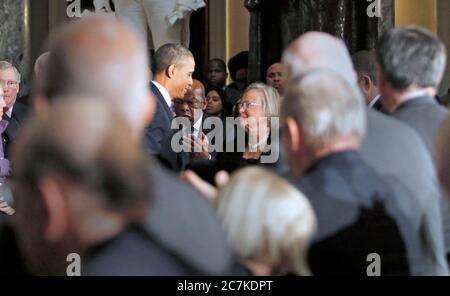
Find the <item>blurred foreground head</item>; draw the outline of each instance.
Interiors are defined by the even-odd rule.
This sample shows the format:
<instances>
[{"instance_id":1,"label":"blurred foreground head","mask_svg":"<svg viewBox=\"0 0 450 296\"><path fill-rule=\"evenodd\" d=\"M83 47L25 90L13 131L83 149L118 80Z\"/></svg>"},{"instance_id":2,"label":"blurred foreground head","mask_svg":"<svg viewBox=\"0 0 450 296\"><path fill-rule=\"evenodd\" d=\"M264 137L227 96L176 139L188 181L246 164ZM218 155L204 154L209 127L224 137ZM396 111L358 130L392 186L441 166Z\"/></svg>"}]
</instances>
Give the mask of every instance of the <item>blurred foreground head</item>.
<instances>
[{"instance_id":1,"label":"blurred foreground head","mask_svg":"<svg viewBox=\"0 0 450 296\"><path fill-rule=\"evenodd\" d=\"M299 275L309 275L306 259L306 255L310 240L316 229L316 219L311 206L307 198L287 182L273 174L257 167L243 169L232 176L228 184L223 187L219 194L218 212L232 246L238 257L252 270L255 275L273 275L291 273Z\"/></svg>"},{"instance_id":2,"label":"blurred foreground head","mask_svg":"<svg viewBox=\"0 0 450 296\"><path fill-rule=\"evenodd\" d=\"M95 97L105 100L122 114L131 125L135 134L142 134L143 129L148 125L154 110L154 101L150 94L148 85L149 81L148 60L145 43L131 28L117 20L107 17L95 16L80 20L62 27L50 41L49 49L51 53L43 74L38 76L35 104L38 112L45 110L47 105L64 97L85 96Z\"/></svg>"},{"instance_id":3,"label":"blurred foreground head","mask_svg":"<svg viewBox=\"0 0 450 296\"><path fill-rule=\"evenodd\" d=\"M82 256L92 247L115 236L130 224L142 221L148 214L150 200L148 163L137 142L132 140L130 125L104 101L82 97L73 97L54 104L45 115L34 118L25 127L14 148L12 185L17 211L13 221L21 250L30 271L36 274L63 274L67 266L66 255L75 252Z\"/></svg>"}]
</instances>

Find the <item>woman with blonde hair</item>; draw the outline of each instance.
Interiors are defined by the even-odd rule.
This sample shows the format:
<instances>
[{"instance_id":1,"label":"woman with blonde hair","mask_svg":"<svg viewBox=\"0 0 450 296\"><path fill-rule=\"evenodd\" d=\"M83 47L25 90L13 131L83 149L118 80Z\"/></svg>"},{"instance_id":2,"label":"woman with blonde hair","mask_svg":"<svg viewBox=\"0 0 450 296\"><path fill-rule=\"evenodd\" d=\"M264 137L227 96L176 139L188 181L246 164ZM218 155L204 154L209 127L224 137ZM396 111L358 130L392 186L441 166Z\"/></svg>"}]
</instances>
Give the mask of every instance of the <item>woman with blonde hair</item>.
<instances>
[{"instance_id":1,"label":"woman with blonde hair","mask_svg":"<svg viewBox=\"0 0 450 296\"><path fill-rule=\"evenodd\" d=\"M316 229L316 219L312 208L307 198L288 182L273 174L259 167L247 167L232 175L229 181L219 192L215 201L219 215L231 245L237 256L246 267L255 275L284 275L288 274L305 275L310 275L306 256L310 240Z\"/></svg>"}]
</instances>

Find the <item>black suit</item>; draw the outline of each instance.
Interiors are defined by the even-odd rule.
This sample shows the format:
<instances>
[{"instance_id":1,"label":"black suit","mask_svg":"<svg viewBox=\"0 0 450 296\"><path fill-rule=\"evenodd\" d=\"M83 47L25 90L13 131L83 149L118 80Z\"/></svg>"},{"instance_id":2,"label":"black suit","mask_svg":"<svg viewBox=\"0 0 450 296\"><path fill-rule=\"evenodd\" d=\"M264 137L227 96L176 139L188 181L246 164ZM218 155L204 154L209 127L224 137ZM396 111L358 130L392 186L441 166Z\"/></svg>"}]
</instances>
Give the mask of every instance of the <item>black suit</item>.
<instances>
[{"instance_id":1,"label":"black suit","mask_svg":"<svg viewBox=\"0 0 450 296\"><path fill-rule=\"evenodd\" d=\"M192 272L181 264L175 256L173 256L165 250L145 231L141 227L135 226L131 226L120 234L90 250L86 257L86 263L81 267L82 275L87 276L183 276L192 274Z\"/></svg>"},{"instance_id":2,"label":"black suit","mask_svg":"<svg viewBox=\"0 0 450 296\"><path fill-rule=\"evenodd\" d=\"M409 99L399 105L395 111L390 115L402 121L411 127L417 132L424 142L434 160L435 159L436 149L437 133L441 125L448 115L447 109L442 106L431 96L424 96L420 97Z\"/></svg>"},{"instance_id":3,"label":"black suit","mask_svg":"<svg viewBox=\"0 0 450 296\"><path fill-rule=\"evenodd\" d=\"M161 144L164 138L168 136L171 132L171 123L173 119L173 114L163 96L154 83L152 81L151 86L151 91L155 97L156 103L156 111L153 119L149 126L146 128L144 138L144 147L150 154L155 155L159 154L161 149Z\"/></svg>"},{"instance_id":4,"label":"black suit","mask_svg":"<svg viewBox=\"0 0 450 296\"><path fill-rule=\"evenodd\" d=\"M311 247L309 255L310 264L313 274L318 275L332 274L337 275L365 275L369 263L365 260L370 253L378 253L381 257L381 269L382 275L395 274L420 274L420 268L432 254L425 249L428 240L424 233L421 219L411 220L410 215L419 212L418 205L408 200L409 191L397 183L392 183L379 175L363 161L359 153L355 151L349 151L330 155L322 159L306 172L302 179L297 183L298 187L310 200L318 219L318 232Z\"/></svg>"},{"instance_id":5,"label":"black suit","mask_svg":"<svg viewBox=\"0 0 450 296\"><path fill-rule=\"evenodd\" d=\"M9 121L8 126L5 132L3 140L4 147L6 154L6 158L9 158L10 150L10 146L17 136L19 132L21 126L23 125L30 114L30 108L20 102L16 102L13 107L12 113L10 118L7 114L4 114L3 119Z\"/></svg>"},{"instance_id":6,"label":"black suit","mask_svg":"<svg viewBox=\"0 0 450 296\"><path fill-rule=\"evenodd\" d=\"M192 270L196 270L198 274L213 275L228 275L235 271L233 256L226 239L225 233L212 206L193 187L182 181L174 174L153 161L151 185L154 190L154 200L146 227L165 249L174 254Z\"/></svg>"}]
</instances>

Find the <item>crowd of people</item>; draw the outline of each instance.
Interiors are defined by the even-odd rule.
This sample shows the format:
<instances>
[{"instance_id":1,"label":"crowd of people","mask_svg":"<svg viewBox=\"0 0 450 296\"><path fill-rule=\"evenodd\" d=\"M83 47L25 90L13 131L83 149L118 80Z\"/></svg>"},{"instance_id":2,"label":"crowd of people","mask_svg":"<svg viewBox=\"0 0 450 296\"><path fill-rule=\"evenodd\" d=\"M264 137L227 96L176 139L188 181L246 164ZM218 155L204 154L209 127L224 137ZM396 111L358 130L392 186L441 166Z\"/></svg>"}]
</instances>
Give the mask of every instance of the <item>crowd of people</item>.
<instances>
[{"instance_id":1,"label":"crowd of people","mask_svg":"<svg viewBox=\"0 0 450 296\"><path fill-rule=\"evenodd\" d=\"M248 53L242 52L227 63L218 58L210 59L205 82L193 78L196 62L192 53L180 44L168 43L158 48L150 62L145 40L128 25L112 18L93 16L63 26L49 42L48 51L36 61L35 86L28 107L16 100L20 85L20 74L14 65L0 61L0 133L2 140L0 157L0 274L66 275L68 254L77 253L81 259L81 275L367 275L369 260L374 253L380 261L379 275L449 275L450 245L450 116L436 95L446 67L446 48L435 35L423 28L412 26L393 28L383 34L375 49L350 54L343 41L326 33L310 32L301 35L284 51L282 60L269 66L265 81L247 84ZM227 85L228 75L234 81Z\"/></svg>"}]
</instances>

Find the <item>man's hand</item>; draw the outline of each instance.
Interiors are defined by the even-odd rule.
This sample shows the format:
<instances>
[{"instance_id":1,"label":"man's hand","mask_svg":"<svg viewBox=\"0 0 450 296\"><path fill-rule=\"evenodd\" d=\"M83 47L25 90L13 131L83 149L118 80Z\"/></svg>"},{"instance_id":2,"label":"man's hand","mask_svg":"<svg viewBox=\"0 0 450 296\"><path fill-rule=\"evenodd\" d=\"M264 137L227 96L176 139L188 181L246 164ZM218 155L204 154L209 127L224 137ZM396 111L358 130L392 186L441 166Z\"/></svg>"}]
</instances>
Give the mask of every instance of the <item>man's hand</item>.
<instances>
[{"instance_id":1,"label":"man's hand","mask_svg":"<svg viewBox=\"0 0 450 296\"><path fill-rule=\"evenodd\" d=\"M209 141L206 135L202 132L201 134L201 138L196 137L192 135L183 136L183 145L185 145L190 148L189 151L193 151L194 158L195 157L206 159L209 159L210 157L208 149L209 147Z\"/></svg>"},{"instance_id":2,"label":"man's hand","mask_svg":"<svg viewBox=\"0 0 450 296\"><path fill-rule=\"evenodd\" d=\"M10 216L14 214L15 212L15 210L11 207L4 201L0 199L0 213L3 213Z\"/></svg>"},{"instance_id":3,"label":"man's hand","mask_svg":"<svg viewBox=\"0 0 450 296\"><path fill-rule=\"evenodd\" d=\"M202 179L197 174L192 171L187 170L181 173L181 178L191 184L195 188L210 202L215 205L218 203L218 189ZM216 174L215 179L216 184L219 189L228 183L229 179L228 173L224 171L221 171Z\"/></svg>"}]
</instances>

